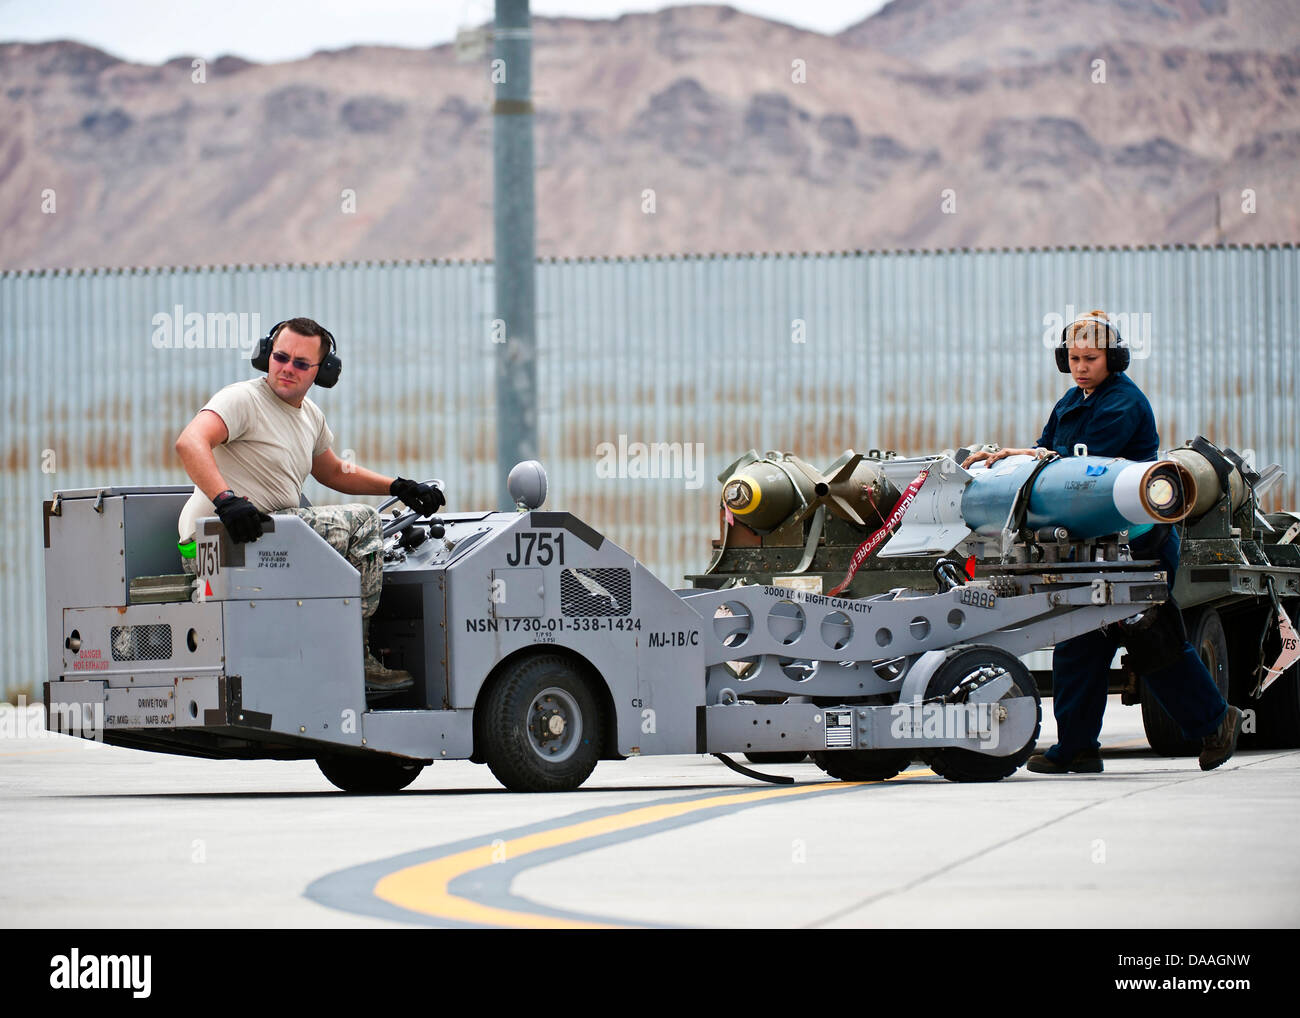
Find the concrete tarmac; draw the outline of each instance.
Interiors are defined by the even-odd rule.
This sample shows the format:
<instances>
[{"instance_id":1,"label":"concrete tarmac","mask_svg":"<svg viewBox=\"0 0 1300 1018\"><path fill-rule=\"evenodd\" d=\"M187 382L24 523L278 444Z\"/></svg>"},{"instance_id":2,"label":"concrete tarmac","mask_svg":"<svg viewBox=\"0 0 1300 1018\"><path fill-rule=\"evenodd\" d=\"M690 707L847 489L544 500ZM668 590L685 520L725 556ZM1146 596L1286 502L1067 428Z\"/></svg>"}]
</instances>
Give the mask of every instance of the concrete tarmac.
<instances>
[{"instance_id":1,"label":"concrete tarmac","mask_svg":"<svg viewBox=\"0 0 1300 1018\"><path fill-rule=\"evenodd\" d=\"M602 763L580 791L522 796L504 791L486 768L465 762L437 762L399 795L366 797L337 793L311 762L209 761L144 753L35 732L35 726L9 724L0 739L0 924L32 928L481 926L872 927L1180 928L1295 927L1300 920L1300 750L1243 751L1217 771L1201 773L1194 758L1158 758L1145 746L1139 710L1111 700L1103 734L1104 774L1048 777L1022 771L998 783L962 785L941 780L919 764L893 781L858 784L833 783L811 763L759 768L796 777L793 787L756 783L704 755ZM1040 749L1050 745L1055 732L1047 700Z\"/></svg>"}]
</instances>

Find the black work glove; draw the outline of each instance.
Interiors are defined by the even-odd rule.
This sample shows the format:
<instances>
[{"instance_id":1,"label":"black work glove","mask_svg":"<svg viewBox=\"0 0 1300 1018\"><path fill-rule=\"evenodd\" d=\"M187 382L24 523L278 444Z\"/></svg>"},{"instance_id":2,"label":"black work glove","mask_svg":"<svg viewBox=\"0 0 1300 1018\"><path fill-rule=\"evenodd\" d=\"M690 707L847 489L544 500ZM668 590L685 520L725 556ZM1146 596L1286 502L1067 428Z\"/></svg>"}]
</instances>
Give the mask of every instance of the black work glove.
<instances>
[{"instance_id":1,"label":"black work glove","mask_svg":"<svg viewBox=\"0 0 1300 1018\"><path fill-rule=\"evenodd\" d=\"M271 522L271 517L260 511L248 500L229 492L223 492L214 502L214 508L233 541L238 544L257 540L263 533L262 522Z\"/></svg>"},{"instance_id":2,"label":"black work glove","mask_svg":"<svg viewBox=\"0 0 1300 1018\"><path fill-rule=\"evenodd\" d=\"M427 483L419 483L409 479L396 477L390 486L390 494L397 497L410 508L415 510L423 516L430 516L437 512L439 508L445 505L445 498L441 490L435 485Z\"/></svg>"}]
</instances>

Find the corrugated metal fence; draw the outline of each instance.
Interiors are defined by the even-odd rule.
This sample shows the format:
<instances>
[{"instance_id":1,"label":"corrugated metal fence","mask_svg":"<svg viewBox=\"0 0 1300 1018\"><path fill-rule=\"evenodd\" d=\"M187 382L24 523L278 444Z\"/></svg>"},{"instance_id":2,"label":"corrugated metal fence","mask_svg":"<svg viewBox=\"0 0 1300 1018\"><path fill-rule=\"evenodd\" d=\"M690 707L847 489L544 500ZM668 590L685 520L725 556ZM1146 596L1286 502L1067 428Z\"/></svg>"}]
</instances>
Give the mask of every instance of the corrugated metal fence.
<instances>
[{"instance_id":1,"label":"corrugated metal fence","mask_svg":"<svg viewBox=\"0 0 1300 1018\"><path fill-rule=\"evenodd\" d=\"M1137 353L1130 373L1152 400L1167 445L1201 434L1289 469L1269 504L1297 507L1300 431L1295 394L1300 278L1296 247L1031 250L715 256L542 262L538 275L539 432L551 483L550 506L572 510L635 554L671 584L706 564L717 527L715 474L748 448L789 450L824 465L845 449L891 448L913 455L975 440L1030 444L1069 381L1055 372L1045 343L1073 314L1099 307L1119 316ZM382 472L446 479L452 508L489 507L495 488L493 269L488 263L417 263L0 273L1 507L0 694L38 693L44 663L40 503L56 488L186 481L171 446L178 432L217 387L253 374L246 357L256 337L281 318L307 314L335 331L345 367L337 389L312 391L336 434L336 452ZM308 481L312 501L340 500ZM658 457L645 456L636 443L662 443Z\"/></svg>"}]
</instances>

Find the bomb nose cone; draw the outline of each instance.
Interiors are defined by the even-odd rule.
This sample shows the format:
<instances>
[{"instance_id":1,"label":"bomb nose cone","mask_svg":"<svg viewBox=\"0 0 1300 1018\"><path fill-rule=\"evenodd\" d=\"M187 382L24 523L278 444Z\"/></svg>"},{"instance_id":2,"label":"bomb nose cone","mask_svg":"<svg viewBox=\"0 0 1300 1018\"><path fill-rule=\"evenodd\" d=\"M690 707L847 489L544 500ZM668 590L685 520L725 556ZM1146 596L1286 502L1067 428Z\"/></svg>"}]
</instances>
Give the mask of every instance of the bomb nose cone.
<instances>
[{"instance_id":1,"label":"bomb nose cone","mask_svg":"<svg viewBox=\"0 0 1300 1018\"><path fill-rule=\"evenodd\" d=\"M1153 514L1165 515L1175 508L1180 499L1180 494L1172 479L1165 476L1157 476L1148 481L1145 491L1147 502Z\"/></svg>"},{"instance_id":2,"label":"bomb nose cone","mask_svg":"<svg viewBox=\"0 0 1300 1018\"><path fill-rule=\"evenodd\" d=\"M748 510L754 499L754 491L750 484L742 478L734 477L726 482L723 493L723 501L732 512L743 513Z\"/></svg>"},{"instance_id":3,"label":"bomb nose cone","mask_svg":"<svg viewBox=\"0 0 1300 1018\"><path fill-rule=\"evenodd\" d=\"M723 483L722 503L738 520L759 533L765 533L792 523L813 501L813 486L820 477L814 470L788 454L770 453L767 457L749 462L736 470Z\"/></svg>"},{"instance_id":4,"label":"bomb nose cone","mask_svg":"<svg viewBox=\"0 0 1300 1018\"><path fill-rule=\"evenodd\" d=\"M1114 493L1115 506L1126 519L1133 523L1177 523L1191 514L1197 498L1197 485L1192 473L1180 463L1170 460L1151 463L1135 463L1125 467L1117 480Z\"/></svg>"},{"instance_id":5,"label":"bomb nose cone","mask_svg":"<svg viewBox=\"0 0 1300 1018\"><path fill-rule=\"evenodd\" d=\"M1189 470L1175 461L1164 461L1157 464L1148 471L1142 489L1144 503L1149 512L1163 522L1179 522L1190 514L1196 502L1197 493L1195 479Z\"/></svg>"}]
</instances>

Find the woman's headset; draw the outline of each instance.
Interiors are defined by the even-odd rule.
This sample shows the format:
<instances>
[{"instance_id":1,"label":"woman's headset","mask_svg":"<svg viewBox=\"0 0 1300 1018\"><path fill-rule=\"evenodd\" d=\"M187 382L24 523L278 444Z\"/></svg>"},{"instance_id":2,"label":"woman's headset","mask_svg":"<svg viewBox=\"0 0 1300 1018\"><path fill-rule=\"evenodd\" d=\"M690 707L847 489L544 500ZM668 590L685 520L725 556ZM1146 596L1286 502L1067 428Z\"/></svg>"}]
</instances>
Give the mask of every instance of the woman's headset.
<instances>
[{"instance_id":1,"label":"woman's headset","mask_svg":"<svg viewBox=\"0 0 1300 1018\"><path fill-rule=\"evenodd\" d=\"M1061 373L1069 373L1068 355L1070 346L1069 335L1072 329L1080 323L1095 323L1106 328L1113 338L1105 344L1108 374L1126 370L1130 363L1130 349L1115 325L1107 319L1092 315L1085 315L1072 322L1063 329L1060 343L1055 349L1056 366Z\"/></svg>"},{"instance_id":2,"label":"woman's headset","mask_svg":"<svg viewBox=\"0 0 1300 1018\"><path fill-rule=\"evenodd\" d=\"M321 326L322 334L329 340L330 351L319 364L314 384L324 388L332 388L337 382L341 373L342 361L336 354L337 344L332 334ZM269 372L270 357L273 349L274 341L280 329L291 320L284 320L272 327L267 336L261 339L251 360L252 366L263 372Z\"/></svg>"}]
</instances>

